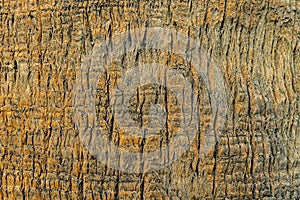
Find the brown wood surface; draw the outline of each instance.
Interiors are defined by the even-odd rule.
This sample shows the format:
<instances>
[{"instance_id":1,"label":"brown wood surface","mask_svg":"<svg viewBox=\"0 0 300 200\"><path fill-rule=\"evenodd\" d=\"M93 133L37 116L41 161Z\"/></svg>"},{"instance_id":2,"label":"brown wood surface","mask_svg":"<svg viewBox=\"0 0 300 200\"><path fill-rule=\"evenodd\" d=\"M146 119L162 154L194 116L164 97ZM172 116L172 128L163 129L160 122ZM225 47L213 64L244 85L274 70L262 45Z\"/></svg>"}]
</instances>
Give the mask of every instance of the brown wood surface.
<instances>
[{"instance_id":1,"label":"brown wood surface","mask_svg":"<svg viewBox=\"0 0 300 200\"><path fill-rule=\"evenodd\" d=\"M1 0L0 5L0 183L0 199L174 199L300 199L300 128L299 124L300 102L300 0L219 0L181 1L177 0L143 1L127 1L75 0L58 2L54 0ZM97 161L81 143L73 121L72 91L76 74L86 56L91 52L93 46L102 40L122 31L144 27L163 27L178 31L191 37L199 38L209 54L224 74L228 95L228 110L225 127L214 149L202 159L198 159L198 148L192 148L178 160L166 168L140 174L130 174L112 169ZM152 57L140 56L142 61L147 62L148 59L164 59L164 54L152 53ZM201 123L205 124L209 116L203 116ZM209 99L203 97L206 103L203 108L209 104ZM134 59L135 55L128 55L128 60Z\"/></svg>"}]
</instances>

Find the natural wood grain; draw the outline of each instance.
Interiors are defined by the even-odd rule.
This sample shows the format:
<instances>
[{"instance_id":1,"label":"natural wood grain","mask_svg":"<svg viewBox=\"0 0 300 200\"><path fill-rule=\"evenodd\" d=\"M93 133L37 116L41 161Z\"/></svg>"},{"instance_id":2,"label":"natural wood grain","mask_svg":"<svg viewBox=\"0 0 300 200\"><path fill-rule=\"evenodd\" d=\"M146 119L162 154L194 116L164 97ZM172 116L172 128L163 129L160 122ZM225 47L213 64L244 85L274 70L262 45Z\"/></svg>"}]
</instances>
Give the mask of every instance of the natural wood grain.
<instances>
[{"instance_id":1,"label":"natural wood grain","mask_svg":"<svg viewBox=\"0 0 300 200\"><path fill-rule=\"evenodd\" d=\"M296 0L284 1L209 0L193 1L83 1L75 0L65 3L50 0L42 2L38 0L1 0L0 5L0 58L0 199L156 199L273 199L300 199L300 130L299 126L300 90L300 2ZM167 168L141 174L127 174L108 168L100 162L97 162L81 144L73 122L72 91L76 74L86 56L90 53L94 45L116 33L146 26L166 27L190 36L200 38L202 44L221 69L228 88L228 103L229 107L224 132L212 152L203 159L198 159L198 149L197 144L177 161ZM210 103L203 93L203 110ZM152 59L164 59L162 55L153 55ZM206 124L205 115L201 123ZM148 60L141 55L141 61Z\"/></svg>"}]
</instances>

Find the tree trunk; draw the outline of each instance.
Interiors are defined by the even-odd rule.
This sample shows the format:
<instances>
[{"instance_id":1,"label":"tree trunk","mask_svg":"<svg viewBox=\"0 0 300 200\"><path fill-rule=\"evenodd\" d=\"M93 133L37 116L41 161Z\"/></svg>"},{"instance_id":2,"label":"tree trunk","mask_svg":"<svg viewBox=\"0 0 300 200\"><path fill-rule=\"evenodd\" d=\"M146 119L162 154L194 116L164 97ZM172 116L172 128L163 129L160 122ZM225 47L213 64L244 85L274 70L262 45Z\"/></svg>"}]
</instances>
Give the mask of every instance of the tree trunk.
<instances>
[{"instance_id":1,"label":"tree trunk","mask_svg":"<svg viewBox=\"0 0 300 200\"><path fill-rule=\"evenodd\" d=\"M63 3L52 0L3 0L0 4L1 21L0 74L0 199L210 199L300 199L300 128L299 124L300 94L300 2L296 0L269 0L261 1L235 0L165 1L83 1L75 0ZM162 169L132 173L117 170L96 159L82 143L74 121L73 89L82 64L95 47L103 40L122 32L144 27L161 27L176 31L191 38L199 39L206 52L222 72L226 87L227 99L227 113L224 117L224 125L213 148L200 158L202 132L198 135L191 148L178 159ZM166 63L179 62L177 57L157 50L149 50L125 55L118 65L122 66L132 62L162 61ZM210 99L207 92L202 92L202 109L210 109ZM101 103L101 97L98 96L97 113L99 115L109 111ZM110 85L106 82L111 74L106 73L100 80L98 87ZM211 118L204 113L198 122L204 127ZM139 140L136 145L141 152L145 151L145 142ZM111 139L120 138L120 132L108 131ZM105 100L112 90L101 90ZM163 96L167 90L158 90ZM164 143L173 138L169 135ZM137 99L132 99L134 104L138 104ZM168 100L160 102L165 105Z\"/></svg>"}]
</instances>

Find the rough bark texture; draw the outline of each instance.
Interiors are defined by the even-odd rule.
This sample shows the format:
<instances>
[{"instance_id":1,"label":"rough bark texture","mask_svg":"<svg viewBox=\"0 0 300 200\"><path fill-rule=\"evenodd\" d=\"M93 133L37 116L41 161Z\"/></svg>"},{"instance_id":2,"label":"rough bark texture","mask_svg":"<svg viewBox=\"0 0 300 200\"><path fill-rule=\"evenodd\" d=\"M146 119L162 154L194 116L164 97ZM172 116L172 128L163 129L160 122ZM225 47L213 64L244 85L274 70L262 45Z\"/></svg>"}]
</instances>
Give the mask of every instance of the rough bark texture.
<instances>
[{"instance_id":1,"label":"rough bark texture","mask_svg":"<svg viewBox=\"0 0 300 200\"><path fill-rule=\"evenodd\" d=\"M58 2L51 0L1 0L0 5L0 89L0 199L181 199L300 199L300 129L299 125L300 99L300 2L296 0L279 1L265 0L211 0L189 1L170 0L152 1L83 1L78 0ZM193 148L177 161L164 169L140 174L129 174L111 169L99 162L82 146L73 122L72 99L72 91L76 73L85 57L98 42L118 32L146 26L165 27L181 32L192 37L199 37L209 54L222 70L228 91L228 103L229 107L224 131L213 151L200 161L197 156L198 148ZM141 62L150 58L141 56ZM153 55L157 60L160 55Z\"/></svg>"}]
</instances>

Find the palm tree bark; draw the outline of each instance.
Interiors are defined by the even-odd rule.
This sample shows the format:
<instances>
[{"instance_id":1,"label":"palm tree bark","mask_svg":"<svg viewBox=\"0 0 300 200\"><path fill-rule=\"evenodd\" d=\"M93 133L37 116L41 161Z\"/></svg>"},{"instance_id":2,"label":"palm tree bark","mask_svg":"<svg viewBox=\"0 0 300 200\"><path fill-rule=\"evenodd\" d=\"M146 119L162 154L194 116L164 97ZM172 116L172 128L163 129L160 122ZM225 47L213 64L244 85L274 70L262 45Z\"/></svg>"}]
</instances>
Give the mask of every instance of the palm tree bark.
<instances>
[{"instance_id":1,"label":"palm tree bark","mask_svg":"<svg viewBox=\"0 0 300 200\"><path fill-rule=\"evenodd\" d=\"M0 199L172 199L300 199L300 128L299 124L300 94L300 3L295 0L274 0L257 1L239 0L163 1L102 1L98 0L59 2L52 0L43 1L33 0L0 1L1 24L0 41L0 178ZM199 38L208 53L224 74L228 96L227 102L229 106L224 129L215 146L204 158L197 157L198 147L192 148L178 160L164 169L138 174L125 173L112 169L97 161L81 143L73 119L72 91L76 75L83 61L97 43L117 33L144 27L163 27L178 31L190 37ZM145 56L143 61L150 59Z\"/></svg>"}]
</instances>

